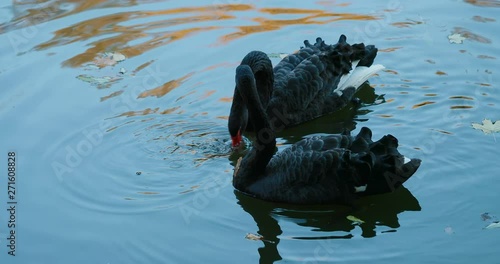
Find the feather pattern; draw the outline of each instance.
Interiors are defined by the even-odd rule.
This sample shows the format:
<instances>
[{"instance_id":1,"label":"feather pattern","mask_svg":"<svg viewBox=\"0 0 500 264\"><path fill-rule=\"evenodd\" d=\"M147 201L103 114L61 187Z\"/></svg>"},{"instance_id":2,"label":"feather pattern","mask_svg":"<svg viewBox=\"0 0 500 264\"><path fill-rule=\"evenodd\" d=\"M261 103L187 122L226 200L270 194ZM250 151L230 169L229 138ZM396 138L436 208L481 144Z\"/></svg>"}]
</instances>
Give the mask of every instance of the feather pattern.
<instances>
[{"instance_id":1,"label":"feather pattern","mask_svg":"<svg viewBox=\"0 0 500 264\"><path fill-rule=\"evenodd\" d=\"M233 186L237 189L254 197L270 201L301 204L344 203L350 204L357 196L390 192L396 189L415 173L420 165L420 160L414 158L405 163L405 157L397 151L398 141L393 135L386 135L376 142L372 141L372 131L365 127L361 129L358 135L354 136L347 134L305 138L279 153L275 155L276 143L274 132L269 122L267 113L260 101L255 79L251 68L246 65L239 65L236 71L236 89L240 91L243 101L248 107L249 114L257 132L257 136L252 148L243 158L238 161L233 177Z\"/></svg>"},{"instance_id":2,"label":"feather pattern","mask_svg":"<svg viewBox=\"0 0 500 264\"><path fill-rule=\"evenodd\" d=\"M242 61L240 65L247 65L251 68L254 75L259 98L270 120L271 127L275 130L279 130L296 125L339 110L345 106L352 100L357 89L372 75L384 68L382 65L372 65L378 51L373 45L355 44L351 45L346 42L346 37L342 34L337 44L328 46L321 38L317 38L314 44L304 41L304 46L298 52L288 55L273 68L271 62L265 53L258 51L253 51L247 54ZM232 137L236 136L238 131L255 130L252 122L251 113L247 113L247 106L242 102L240 93L235 89L228 125L229 130Z\"/></svg>"}]
</instances>

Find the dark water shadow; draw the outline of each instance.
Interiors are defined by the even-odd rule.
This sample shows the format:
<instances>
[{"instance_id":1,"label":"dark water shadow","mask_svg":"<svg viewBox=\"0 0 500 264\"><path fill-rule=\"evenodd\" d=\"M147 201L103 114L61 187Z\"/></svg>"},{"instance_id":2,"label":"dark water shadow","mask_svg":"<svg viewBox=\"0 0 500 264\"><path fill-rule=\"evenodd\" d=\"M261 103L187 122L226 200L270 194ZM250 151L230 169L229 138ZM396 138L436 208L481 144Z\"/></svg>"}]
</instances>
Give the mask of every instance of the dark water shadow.
<instances>
[{"instance_id":1,"label":"dark water shadow","mask_svg":"<svg viewBox=\"0 0 500 264\"><path fill-rule=\"evenodd\" d=\"M286 239L313 240L344 239L349 239L355 236L350 232L357 227L361 228L363 238L370 238L382 233L396 232L399 227L398 214L407 211L421 211L418 200L406 188L402 187L392 193L361 198L356 202L354 208L338 205L327 205L301 206L268 202L250 197L236 190L234 192L241 208L252 216L258 227L257 233L262 236L264 247L259 248L260 263L272 263L282 258L278 250L279 237L283 232L280 225L282 221L292 222L305 227L311 227L311 236L291 237ZM354 216L364 223L356 223L348 219L348 216Z\"/></svg>"},{"instance_id":2,"label":"dark water shadow","mask_svg":"<svg viewBox=\"0 0 500 264\"><path fill-rule=\"evenodd\" d=\"M297 126L286 129L277 133L277 137L285 139L287 144L292 144L300 140L305 136L318 133L333 134L338 134L344 132L344 130L351 131L355 130L357 123L369 120L365 116L371 112L366 106L377 104L385 102L384 95L378 95L373 87L370 86L368 82L365 82L359 89L354 97L359 98L361 103L358 105L351 103L340 110L335 112L315 119Z\"/></svg>"},{"instance_id":3,"label":"dark water shadow","mask_svg":"<svg viewBox=\"0 0 500 264\"><path fill-rule=\"evenodd\" d=\"M335 112L278 132L276 134L277 137L283 139L285 144L293 144L309 135L316 134L339 134L345 131L352 131L356 129L358 123L367 120L364 116L372 112L364 106L384 103L385 99L383 94L379 95L375 93L375 89L365 82L354 96L360 99L361 104L357 105L351 103L340 110ZM255 140L255 133L251 132L245 132L246 141L246 148L231 152L229 159L234 167L239 157L243 157L250 148L252 140Z\"/></svg>"}]
</instances>

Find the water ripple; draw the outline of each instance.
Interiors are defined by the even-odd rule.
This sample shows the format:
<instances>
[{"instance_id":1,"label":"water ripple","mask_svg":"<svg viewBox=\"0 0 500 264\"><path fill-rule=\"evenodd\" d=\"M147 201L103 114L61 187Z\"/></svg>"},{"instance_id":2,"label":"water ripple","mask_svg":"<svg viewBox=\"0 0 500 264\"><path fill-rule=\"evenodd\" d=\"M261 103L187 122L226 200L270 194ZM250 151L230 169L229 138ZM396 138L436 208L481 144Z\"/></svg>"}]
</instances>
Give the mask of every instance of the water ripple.
<instances>
[{"instance_id":1,"label":"water ripple","mask_svg":"<svg viewBox=\"0 0 500 264\"><path fill-rule=\"evenodd\" d=\"M192 191L211 182L212 178L196 176L192 170L209 161L220 158L226 163L230 150L230 143L227 139L227 132L223 124L194 118L192 122L170 120L163 116L155 117L133 116L121 124L106 132L96 126L89 127L77 131L61 139L45 152L45 156L57 161L56 168L68 167L69 171L60 170L55 172L64 188L60 190L62 197L84 208L109 213L127 214L142 213L173 208L177 205L188 201L191 197L182 198L182 194ZM217 170L221 168L204 168L204 172ZM85 164L86 170L78 169Z\"/></svg>"}]
</instances>

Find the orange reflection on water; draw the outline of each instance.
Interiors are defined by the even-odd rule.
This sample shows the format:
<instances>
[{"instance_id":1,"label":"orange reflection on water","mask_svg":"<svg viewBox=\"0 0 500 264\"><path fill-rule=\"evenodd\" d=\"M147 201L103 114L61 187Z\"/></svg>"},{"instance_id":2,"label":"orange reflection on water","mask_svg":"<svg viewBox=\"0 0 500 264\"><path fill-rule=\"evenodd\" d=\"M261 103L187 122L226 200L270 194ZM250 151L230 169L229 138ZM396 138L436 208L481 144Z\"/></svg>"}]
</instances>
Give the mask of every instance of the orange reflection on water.
<instances>
[{"instance_id":1,"label":"orange reflection on water","mask_svg":"<svg viewBox=\"0 0 500 264\"><path fill-rule=\"evenodd\" d=\"M400 73L396 72L398 71L387 69L382 70L387 73L394 74L394 75L398 75Z\"/></svg>"},{"instance_id":2,"label":"orange reflection on water","mask_svg":"<svg viewBox=\"0 0 500 264\"><path fill-rule=\"evenodd\" d=\"M201 72L209 71L214 70L218 68L234 68L239 65L239 61L238 63L222 62L223 63L214 64L216 65L211 65L201 70Z\"/></svg>"},{"instance_id":3,"label":"orange reflection on water","mask_svg":"<svg viewBox=\"0 0 500 264\"><path fill-rule=\"evenodd\" d=\"M144 69L150 65L155 61L153 60L151 60L147 62L142 64L135 69L132 73L132 74L136 74L140 71Z\"/></svg>"},{"instance_id":4,"label":"orange reflection on water","mask_svg":"<svg viewBox=\"0 0 500 264\"><path fill-rule=\"evenodd\" d=\"M263 13L267 13L273 15L304 15L303 17L286 19L275 19L260 17L253 18L252 21L257 22L259 25L243 26L237 27L239 31L225 35L219 38L220 43L225 43L244 36L254 33L277 30L285 26L295 25L316 24L320 25L342 20L374 20L378 19L376 16L346 13L337 13L327 12L322 10L310 9L282 8L262 8L257 11Z\"/></svg>"},{"instance_id":5,"label":"orange reflection on water","mask_svg":"<svg viewBox=\"0 0 500 264\"><path fill-rule=\"evenodd\" d=\"M35 26L41 23L89 10L97 8L122 7L134 5L142 3L153 2L150 0L140 1L142 0L118 1L94 0L77 0L55 1L34 0L36 1L12 1L12 7L16 16L8 23L0 24L0 32L17 29L30 26ZM72 10L68 10L63 6L67 6L70 5L74 8Z\"/></svg>"},{"instance_id":6,"label":"orange reflection on water","mask_svg":"<svg viewBox=\"0 0 500 264\"><path fill-rule=\"evenodd\" d=\"M329 1L317 1L316 4L326 7L338 6L343 7L349 6L352 3L347 2L341 3L336 3L336 1L331 1L331 0Z\"/></svg>"},{"instance_id":7,"label":"orange reflection on water","mask_svg":"<svg viewBox=\"0 0 500 264\"><path fill-rule=\"evenodd\" d=\"M475 21L484 23L489 22L495 22L496 20L492 18L489 18L476 15L475 17L474 15L472 19Z\"/></svg>"},{"instance_id":8,"label":"orange reflection on water","mask_svg":"<svg viewBox=\"0 0 500 264\"><path fill-rule=\"evenodd\" d=\"M418 108L426 105L434 104L436 102L430 101L426 101L418 104L413 105L412 109Z\"/></svg>"},{"instance_id":9,"label":"orange reflection on water","mask_svg":"<svg viewBox=\"0 0 500 264\"><path fill-rule=\"evenodd\" d=\"M233 98L234 97L223 97L219 99L220 102L231 103Z\"/></svg>"},{"instance_id":10,"label":"orange reflection on water","mask_svg":"<svg viewBox=\"0 0 500 264\"><path fill-rule=\"evenodd\" d=\"M455 27L452 33L455 34L459 34L464 37L470 40L472 40L483 43L490 44L491 42L491 40L485 37L479 35L468 30L464 28L459 27Z\"/></svg>"},{"instance_id":11,"label":"orange reflection on water","mask_svg":"<svg viewBox=\"0 0 500 264\"><path fill-rule=\"evenodd\" d=\"M157 192L145 191L136 192L139 194L150 195L156 195L161 193Z\"/></svg>"},{"instance_id":12,"label":"orange reflection on water","mask_svg":"<svg viewBox=\"0 0 500 264\"><path fill-rule=\"evenodd\" d=\"M176 106L176 107L169 108L162 111L161 112L159 107L155 108L147 108L143 110L133 111L128 111L123 113L116 116L114 117L125 117L140 116L144 116L152 114L170 114L179 109L180 109L180 106Z\"/></svg>"},{"instance_id":13,"label":"orange reflection on water","mask_svg":"<svg viewBox=\"0 0 500 264\"><path fill-rule=\"evenodd\" d=\"M390 48L382 49L378 49L379 52L392 52L402 48L404 47L392 47Z\"/></svg>"},{"instance_id":14,"label":"orange reflection on water","mask_svg":"<svg viewBox=\"0 0 500 264\"><path fill-rule=\"evenodd\" d=\"M141 54L147 51L186 37L192 34L216 29L220 28L215 26L206 26L200 27L192 26L187 28L174 30L168 30L169 27L182 25L192 23L230 19L235 17L225 13L231 11L242 11L251 9L252 7L248 5L231 5L215 6L210 6L169 9L156 11L143 11L125 12L93 18L80 22L54 32L55 36L50 40L44 43L37 45L35 49L40 50L85 40L99 36L114 35L104 38L104 37L92 43L93 46L84 52L64 62L64 66L77 67L90 61L97 54L109 50L119 50L128 57L133 57ZM185 16L131 25L123 25L122 23L144 18L155 16L176 15L179 14L185 14ZM130 46L129 42L144 38L144 42ZM164 29L164 31L157 31L153 33L146 32L153 30Z\"/></svg>"},{"instance_id":15,"label":"orange reflection on water","mask_svg":"<svg viewBox=\"0 0 500 264\"><path fill-rule=\"evenodd\" d=\"M421 21L417 21L409 19L407 21L401 22L397 22L391 23L391 25L397 27L401 28L405 28L417 25L423 24L425 22Z\"/></svg>"},{"instance_id":16,"label":"orange reflection on water","mask_svg":"<svg viewBox=\"0 0 500 264\"><path fill-rule=\"evenodd\" d=\"M100 101L102 102L111 98L122 94L123 92L123 90L119 90L119 91L114 92L106 96L102 97L101 97Z\"/></svg>"},{"instance_id":17,"label":"orange reflection on water","mask_svg":"<svg viewBox=\"0 0 500 264\"><path fill-rule=\"evenodd\" d=\"M437 70L435 74L438 75L442 75L440 76L444 75L447 75L447 73L439 70L438 71Z\"/></svg>"},{"instance_id":18,"label":"orange reflection on water","mask_svg":"<svg viewBox=\"0 0 500 264\"><path fill-rule=\"evenodd\" d=\"M474 100L474 98L467 96L450 96L449 99L454 99L469 100Z\"/></svg>"},{"instance_id":19,"label":"orange reflection on water","mask_svg":"<svg viewBox=\"0 0 500 264\"><path fill-rule=\"evenodd\" d=\"M144 98L150 96L155 96L158 98L163 96L174 89L178 87L184 82L191 77L194 73L192 72L178 79L175 79L168 82L158 87L148 90L145 91L138 95L138 98Z\"/></svg>"},{"instance_id":20,"label":"orange reflection on water","mask_svg":"<svg viewBox=\"0 0 500 264\"><path fill-rule=\"evenodd\" d=\"M178 101L183 99L190 95L195 93L197 91L191 91L186 94L181 96L175 100L175 102L179 102Z\"/></svg>"},{"instance_id":21,"label":"orange reflection on water","mask_svg":"<svg viewBox=\"0 0 500 264\"><path fill-rule=\"evenodd\" d=\"M492 56L486 55L478 55L477 58L482 59L495 59L497 58Z\"/></svg>"},{"instance_id":22,"label":"orange reflection on water","mask_svg":"<svg viewBox=\"0 0 500 264\"><path fill-rule=\"evenodd\" d=\"M156 113L159 109L160 108L153 108L155 109L147 108L145 110L135 111L128 111L121 114L116 117L127 116L127 117L136 116L147 115L152 113Z\"/></svg>"},{"instance_id":23,"label":"orange reflection on water","mask_svg":"<svg viewBox=\"0 0 500 264\"><path fill-rule=\"evenodd\" d=\"M208 90L210 91L206 91L199 99L205 99L209 97L215 93L217 91L215 90Z\"/></svg>"},{"instance_id":24,"label":"orange reflection on water","mask_svg":"<svg viewBox=\"0 0 500 264\"><path fill-rule=\"evenodd\" d=\"M431 129L431 130L444 134L449 135L453 135L453 133L448 131L437 129Z\"/></svg>"},{"instance_id":25,"label":"orange reflection on water","mask_svg":"<svg viewBox=\"0 0 500 264\"><path fill-rule=\"evenodd\" d=\"M496 0L465 0L465 2L473 5L485 7L500 7L500 1Z\"/></svg>"},{"instance_id":26,"label":"orange reflection on water","mask_svg":"<svg viewBox=\"0 0 500 264\"><path fill-rule=\"evenodd\" d=\"M34 47L35 50L43 50L78 42L93 41L85 44L90 47L83 52L77 54L63 62L63 66L72 67L78 67L92 61L98 54L108 51L118 51L130 58L194 34L221 29L230 28L234 31L220 37L217 44L225 44L229 41L258 32L277 30L285 26L305 24L316 24L320 25L342 20L374 20L382 18L370 15L334 12L317 9L260 8L247 4L210 4L205 6L185 7L157 10L118 12L97 17L90 17L83 21L78 21L54 32L53 38ZM56 1L52 3L40 0L35 3L29 2L13 1L13 8L19 15L10 21L0 25L0 33L12 30L35 25L60 18L78 14L94 9L118 8L138 5L150 2L156 2L156 0L133 0L115 1L93 0L70 0L62 2ZM339 9L350 4L325 1L319 1L316 6L335 6ZM249 22L240 15L247 11L253 11L259 14L252 13L252 20L258 25L245 25ZM213 26L221 20L232 20L231 25Z\"/></svg>"},{"instance_id":27,"label":"orange reflection on water","mask_svg":"<svg viewBox=\"0 0 500 264\"><path fill-rule=\"evenodd\" d=\"M180 109L180 106L176 106L176 107L169 108L161 112L161 114L170 114L179 109Z\"/></svg>"}]
</instances>

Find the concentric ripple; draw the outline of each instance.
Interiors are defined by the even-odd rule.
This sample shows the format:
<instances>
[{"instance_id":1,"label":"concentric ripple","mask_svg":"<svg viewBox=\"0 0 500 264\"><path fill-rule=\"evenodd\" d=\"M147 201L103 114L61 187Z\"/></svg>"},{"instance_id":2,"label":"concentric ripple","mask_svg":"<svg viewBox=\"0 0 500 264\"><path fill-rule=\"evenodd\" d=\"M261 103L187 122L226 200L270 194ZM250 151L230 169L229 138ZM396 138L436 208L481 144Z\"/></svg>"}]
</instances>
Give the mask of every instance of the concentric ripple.
<instances>
[{"instance_id":1,"label":"concentric ripple","mask_svg":"<svg viewBox=\"0 0 500 264\"><path fill-rule=\"evenodd\" d=\"M63 198L88 209L111 213L141 213L172 208L184 202L183 194L193 191L209 183L220 182L227 178L227 174L220 173L227 164L230 148L224 124L211 121L198 120L194 118L187 121L169 120L163 116L158 117L132 117L127 120L115 120L111 122L124 122L110 131L99 130L98 124L75 132L62 139L45 152L45 157L53 157L52 163L56 176L64 187L59 190ZM224 166L204 166L203 173L195 169L211 161L224 163ZM209 179L206 175L212 175Z\"/></svg>"}]
</instances>

